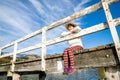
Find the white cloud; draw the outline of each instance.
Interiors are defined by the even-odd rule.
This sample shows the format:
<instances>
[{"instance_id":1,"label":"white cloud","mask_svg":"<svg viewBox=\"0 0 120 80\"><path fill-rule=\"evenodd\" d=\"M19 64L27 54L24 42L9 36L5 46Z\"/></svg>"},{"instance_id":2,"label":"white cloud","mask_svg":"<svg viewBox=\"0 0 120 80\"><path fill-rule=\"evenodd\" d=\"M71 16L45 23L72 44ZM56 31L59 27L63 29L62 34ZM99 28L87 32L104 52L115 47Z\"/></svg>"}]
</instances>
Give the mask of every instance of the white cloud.
<instances>
[{"instance_id":1,"label":"white cloud","mask_svg":"<svg viewBox=\"0 0 120 80\"><path fill-rule=\"evenodd\" d=\"M29 19L27 16L22 16L24 15L18 12L18 11L6 6L0 6L1 10L0 8L0 16L1 20L12 26L11 28L17 31L18 30L19 30L25 33L30 33L31 32L30 28L26 22L26 21L23 20L28 18Z\"/></svg>"},{"instance_id":2,"label":"white cloud","mask_svg":"<svg viewBox=\"0 0 120 80\"><path fill-rule=\"evenodd\" d=\"M74 8L75 13L76 12L84 8L88 2L92 1L90 0L81 0L79 4Z\"/></svg>"},{"instance_id":3,"label":"white cloud","mask_svg":"<svg viewBox=\"0 0 120 80\"><path fill-rule=\"evenodd\" d=\"M13 40L13 39L17 39L30 33L34 31L33 27L38 25L40 28L40 23L36 22L37 21L32 20L31 16L34 16L36 18L37 16L35 14L31 13L28 12L33 12L23 4L21 2L15 1L8 1L10 0L6 1L7 2L3 1L1 4L0 2L0 31L3 31L0 34L1 42L4 42L4 45L9 42ZM6 38L4 37L2 35L6 36ZM6 42L2 40L5 40L6 39ZM10 36L12 37L7 37ZM12 5L13 4L15 5ZM8 34L5 34L6 33Z\"/></svg>"}]
</instances>

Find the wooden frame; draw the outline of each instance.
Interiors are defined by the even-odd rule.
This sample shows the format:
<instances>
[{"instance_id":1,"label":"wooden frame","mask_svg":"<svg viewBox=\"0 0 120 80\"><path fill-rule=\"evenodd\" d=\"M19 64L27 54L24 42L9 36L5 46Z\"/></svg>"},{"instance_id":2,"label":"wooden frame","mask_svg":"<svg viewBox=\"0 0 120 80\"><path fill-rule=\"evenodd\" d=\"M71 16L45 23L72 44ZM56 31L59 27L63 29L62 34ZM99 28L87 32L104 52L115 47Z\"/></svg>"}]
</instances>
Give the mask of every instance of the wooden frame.
<instances>
[{"instance_id":1,"label":"wooden frame","mask_svg":"<svg viewBox=\"0 0 120 80\"><path fill-rule=\"evenodd\" d=\"M46 50L46 46L54 44L65 41L78 37L86 35L100 31L108 28L108 25L109 23L110 29L113 34L115 32L112 32L116 30L112 30L112 28L110 25L113 24L114 21L114 25L113 27L116 26L120 25L120 18L113 20L112 19L112 17L109 22L109 20L108 19L108 23L107 25L107 21L106 23L102 23L88 28L82 30L77 34L71 37L57 38L56 38L52 40L46 41L46 31L56 27L65 23L81 17L96 11L100 9L102 9L102 3L104 6L104 3L99 2L95 4L82 10L71 15L65 18L55 22L47 26L43 27L43 28L28 35L26 35L26 36L15 41L4 46L0 48L0 54L2 50L9 47L14 45L14 52L12 53L5 54L0 56L0 58L1 58L13 55L13 59L15 62L16 58L16 54L18 54L24 52L30 51L38 48L42 48L42 57L41 55L42 60L41 67L42 65L42 70L45 70L45 62ZM42 43L37 44L33 46L28 47L20 50L17 50L17 44L37 35L39 34L42 33ZM117 2L120 1L120 0L107 0L107 1L109 5ZM119 43L118 42L118 40L117 37L114 41L116 42L115 44ZM108 13L107 11L106 15ZM111 20L113 21L111 22L110 22ZM116 33L115 34L116 36ZM116 41L117 39L117 42Z\"/></svg>"}]
</instances>

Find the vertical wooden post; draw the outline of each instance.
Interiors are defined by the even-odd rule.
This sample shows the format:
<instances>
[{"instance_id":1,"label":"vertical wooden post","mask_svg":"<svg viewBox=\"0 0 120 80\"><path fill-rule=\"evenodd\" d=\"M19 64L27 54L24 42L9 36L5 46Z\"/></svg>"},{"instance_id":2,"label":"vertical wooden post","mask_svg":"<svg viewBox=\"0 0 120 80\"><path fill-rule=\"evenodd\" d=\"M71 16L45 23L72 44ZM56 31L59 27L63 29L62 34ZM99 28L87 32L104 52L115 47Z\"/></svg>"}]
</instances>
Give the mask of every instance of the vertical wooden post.
<instances>
[{"instance_id":1,"label":"vertical wooden post","mask_svg":"<svg viewBox=\"0 0 120 80\"><path fill-rule=\"evenodd\" d=\"M16 73L13 73L13 80L21 80L20 74Z\"/></svg>"},{"instance_id":2,"label":"vertical wooden post","mask_svg":"<svg viewBox=\"0 0 120 80\"><path fill-rule=\"evenodd\" d=\"M12 69L13 73L14 72L15 64L14 64L16 60L16 56L17 48L17 41L14 45L14 49L13 56Z\"/></svg>"},{"instance_id":3,"label":"vertical wooden post","mask_svg":"<svg viewBox=\"0 0 120 80\"><path fill-rule=\"evenodd\" d=\"M46 64L45 63L46 50L46 28L45 26L42 30L42 49L41 60L42 58L41 65L41 70L44 71L45 71Z\"/></svg>"},{"instance_id":4,"label":"vertical wooden post","mask_svg":"<svg viewBox=\"0 0 120 80\"><path fill-rule=\"evenodd\" d=\"M115 47L120 61L120 43L118 34L116 30L114 22L112 18L112 16L109 9L108 2L107 4L106 0L102 0L102 3L105 14L107 19L108 23L111 33L113 40L115 44Z\"/></svg>"},{"instance_id":5,"label":"vertical wooden post","mask_svg":"<svg viewBox=\"0 0 120 80\"><path fill-rule=\"evenodd\" d=\"M2 54L2 49L0 47L0 57Z\"/></svg>"},{"instance_id":6,"label":"vertical wooden post","mask_svg":"<svg viewBox=\"0 0 120 80\"><path fill-rule=\"evenodd\" d=\"M105 76L107 80L120 80L120 67L118 66L114 66L116 67L109 67L105 68Z\"/></svg>"},{"instance_id":7,"label":"vertical wooden post","mask_svg":"<svg viewBox=\"0 0 120 80\"><path fill-rule=\"evenodd\" d=\"M15 71L15 64L16 58L17 46L18 44L19 43L15 42L14 47L13 58L12 67L11 71L13 72L13 77L12 75L13 79L14 80L20 80L16 78L19 76L14 76L17 74L13 71Z\"/></svg>"}]
</instances>

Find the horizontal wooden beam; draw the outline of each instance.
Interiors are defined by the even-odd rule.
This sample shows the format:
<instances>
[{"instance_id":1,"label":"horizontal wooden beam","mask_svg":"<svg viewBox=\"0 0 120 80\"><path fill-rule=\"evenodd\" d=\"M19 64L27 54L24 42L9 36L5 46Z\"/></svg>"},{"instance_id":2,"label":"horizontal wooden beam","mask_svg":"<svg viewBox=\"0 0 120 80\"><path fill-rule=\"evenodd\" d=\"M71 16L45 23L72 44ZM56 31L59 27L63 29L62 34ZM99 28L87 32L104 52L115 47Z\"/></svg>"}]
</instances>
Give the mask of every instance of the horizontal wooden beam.
<instances>
[{"instance_id":1,"label":"horizontal wooden beam","mask_svg":"<svg viewBox=\"0 0 120 80\"><path fill-rule=\"evenodd\" d=\"M103 30L108 29L108 24L105 22L91 27L85 28L87 29L82 29L80 32L73 36L69 36L61 38L57 38L47 41L46 42L47 47L49 45L50 45L58 43L69 40L70 39L71 39L82 36L90 34ZM30 51L36 49L37 49L42 47L42 43L40 43L35 45L19 50L18 50L16 54L17 54ZM120 18L116 18L118 19L114 19L115 25L115 26L119 26L120 24ZM5 54L1 56L0 57L1 58L6 57L12 55L12 53L7 53L9 54Z\"/></svg>"},{"instance_id":2,"label":"horizontal wooden beam","mask_svg":"<svg viewBox=\"0 0 120 80\"><path fill-rule=\"evenodd\" d=\"M88 68L103 67L114 66L118 64L118 62L116 54L117 54L115 49L114 45L108 45L104 46L101 46L93 48L87 49L80 51L76 51L74 55L75 55L75 65L76 69L84 68ZM16 65L15 67L15 71L18 72L30 72L41 71L41 60L39 57L38 59L25 61L20 62L16 62L15 65ZM62 62L63 60L63 55L61 54L56 54L58 55L47 56L46 59L46 72L51 73L55 72L59 72L60 70L58 68L58 62ZM10 64L1 64L0 67L0 72L4 72L9 70L10 66Z\"/></svg>"},{"instance_id":3,"label":"horizontal wooden beam","mask_svg":"<svg viewBox=\"0 0 120 80\"><path fill-rule=\"evenodd\" d=\"M80 32L73 36L69 36L61 38L56 38L52 40L47 41L46 44L46 45L50 45L61 42L65 41L78 37L90 34L103 30L108 29L109 26L108 26L107 22L105 22L91 27L85 28L87 29L82 29ZM115 25L115 26L119 26L120 24L120 18L116 18L118 19L114 19Z\"/></svg>"},{"instance_id":4,"label":"horizontal wooden beam","mask_svg":"<svg viewBox=\"0 0 120 80\"><path fill-rule=\"evenodd\" d=\"M48 30L56 27L65 23L73 20L81 17L96 11L100 9L102 9L102 4L103 3L99 2L95 4L82 10L71 15L67 17L53 23L47 26L43 26L47 28L45 29ZM0 49L4 49L13 45L15 45L13 44L17 42L18 43L28 39L37 35L41 33L42 31L42 29L39 30L27 35L26 36L21 38L17 40L2 47ZM107 1L109 5L117 2L120 1L120 0L109 0Z\"/></svg>"},{"instance_id":5,"label":"horizontal wooden beam","mask_svg":"<svg viewBox=\"0 0 120 80\"><path fill-rule=\"evenodd\" d=\"M67 17L53 23L48 26L47 25L47 29L51 29L56 27L65 23L76 19L91 13L96 11L102 9L102 3L100 2L97 3L91 6L77 12L76 12L73 14ZM120 0L107 0L107 1L109 5L117 2L120 1Z\"/></svg>"},{"instance_id":6,"label":"horizontal wooden beam","mask_svg":"<svg viewBox=\"0 0 120 80\"><path fill-rule=\"evenodd\" d=\"M24 41L37 35L41 33L42 32L41 28L40 30L38 30L32 33L21 38L13 42L6 45L0 48L3 49L4 49L13 45L17 42L18 43Z\"/></svg>"}]
</instances>

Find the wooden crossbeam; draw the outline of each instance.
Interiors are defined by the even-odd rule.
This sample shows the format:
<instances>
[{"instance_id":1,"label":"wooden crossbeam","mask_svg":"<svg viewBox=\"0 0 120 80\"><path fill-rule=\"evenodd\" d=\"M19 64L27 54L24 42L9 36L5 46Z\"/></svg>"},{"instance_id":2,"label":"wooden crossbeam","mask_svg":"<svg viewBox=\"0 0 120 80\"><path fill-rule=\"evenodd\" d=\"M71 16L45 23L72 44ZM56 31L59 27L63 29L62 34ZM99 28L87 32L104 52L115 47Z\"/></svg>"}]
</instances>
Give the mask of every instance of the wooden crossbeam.
<instances>
[{"instance_id":1,"label":"wooden crossbeam","mask_svg":"<svg viewBox=\"0 0 120 80\"><path fill-rule=\"evenodd\" d=\"M60 38L56 38L52 40L46 41L46 46L51 45L57 43L58 43L69 40L70 39L71 39L82 36L90 34L103 30L108 29L109 26L108 25L106 22L90 27L86 28L87 29L82 29L80 32L73 36L71 36ZM30 51L31 50L37 49L42 47L42 43L40 43L35 45L34 45L27 48L23 48L25 49L18 50L16 54L17 54ZM116 26L120 25L120 18L116 18L118 19L114 19L115 25ZM12 53L7 53L9 54L5 54L1 56L0 57L1 58L6 57L12 55Z\"/></svg>"},{"instance_id":2,"label":"wooden crossbeam","mask_svg":"<svg viewBox=\"0 0 120 80\"><path fill-rule=\"evenodd\" d=\"M119 50L120 46L120 42L118 34L115 26L116 26L114 22L110 11L109 6L106 0L102 0L102 3L103 7L107 20L110 30L113 40L115 44L116 50L118 54L120 60L120 51Z\"/></svg>"},{"instance_id":3,"label":"wooden crossbeam","mask_svg":"<svg viewBox=\"0 0 120 80\"><path fill-rule=\"evenodd\" d=\"M96 11L100 9L102 9L102 4L103 3L99 2L95 4L82 10L71 15L67 17L53 23L47 26L43 26L46 27L48 28L45 30L48 30L56 27L65 23L73 20L81 17ZM34 32L28 35L26 35L26 36L21 38L17 40L2 47L0 49L3 49L11 46L14 45L15 42L19 42L18 43L28 39L37 35L41 33L42 31L42 29L39 30ZM117 2L120 1L120 0L108 0L108 3L109 5Z\"/></svg>"}]
</instances>

